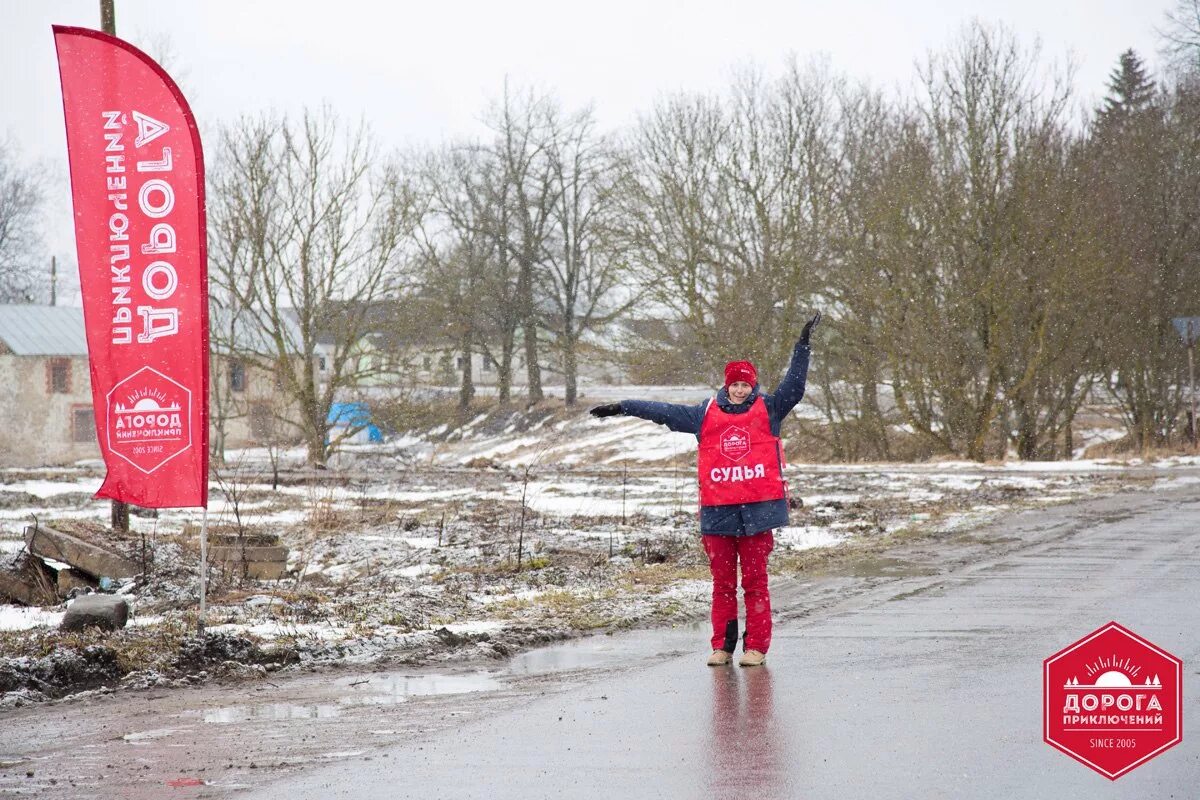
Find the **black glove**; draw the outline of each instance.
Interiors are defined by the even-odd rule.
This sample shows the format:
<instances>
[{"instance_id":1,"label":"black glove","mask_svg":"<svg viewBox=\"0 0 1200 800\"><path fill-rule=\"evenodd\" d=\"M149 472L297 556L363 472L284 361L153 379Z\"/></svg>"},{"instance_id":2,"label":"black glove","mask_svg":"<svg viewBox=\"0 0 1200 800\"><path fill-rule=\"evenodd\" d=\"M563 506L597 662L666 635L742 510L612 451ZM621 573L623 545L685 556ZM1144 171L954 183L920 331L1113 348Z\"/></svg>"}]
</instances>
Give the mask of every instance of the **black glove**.
<instances>
[{"instance_id":1,"label":"black glove","mask_svg":"<svg viewBox=\"0 0 1200 800\"><path fill-rule=\"evenodd\" d=\"M799 343L808 346L812 329L818 325L822 318L821 312L817 311L816 313L805 325L800 336Z\"/></svg>"},{"instance_id":2,"label":"black glove","mask_svg":"<svg viewBox=\"0 0 1200 800\"><path fill-rule=\"evenodd\" d=\"M593 416L599 418L622 415L623 412L619 403L610 403L592 408L589 413Z\"/></svg>"}]
</instances>

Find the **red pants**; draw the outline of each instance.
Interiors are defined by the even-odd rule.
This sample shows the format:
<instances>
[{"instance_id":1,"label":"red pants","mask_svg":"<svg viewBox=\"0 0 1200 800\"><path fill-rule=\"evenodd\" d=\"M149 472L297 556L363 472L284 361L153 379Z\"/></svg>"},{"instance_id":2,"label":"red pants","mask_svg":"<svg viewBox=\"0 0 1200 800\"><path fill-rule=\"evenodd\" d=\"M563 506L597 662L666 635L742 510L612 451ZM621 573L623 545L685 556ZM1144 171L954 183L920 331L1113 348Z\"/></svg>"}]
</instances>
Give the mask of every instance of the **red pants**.
<instances>
[{"instance_id":1,"label":"red pants","mask_svg":"<svg viewBox=\"0 0 1200 800\"><path fill-rule=\"evenodd\" d=\"M712 647L733 652L736 644L738 611L737 596L737 577L739 560L746 613L744 649L766 653L770 645L772 625L767 568L767 561L774 544L773 531L766 531L750 536L727 536L708 534L702 536L703 546L709 558L713 582L712 617Z\"/></svg>"}]
</instances>

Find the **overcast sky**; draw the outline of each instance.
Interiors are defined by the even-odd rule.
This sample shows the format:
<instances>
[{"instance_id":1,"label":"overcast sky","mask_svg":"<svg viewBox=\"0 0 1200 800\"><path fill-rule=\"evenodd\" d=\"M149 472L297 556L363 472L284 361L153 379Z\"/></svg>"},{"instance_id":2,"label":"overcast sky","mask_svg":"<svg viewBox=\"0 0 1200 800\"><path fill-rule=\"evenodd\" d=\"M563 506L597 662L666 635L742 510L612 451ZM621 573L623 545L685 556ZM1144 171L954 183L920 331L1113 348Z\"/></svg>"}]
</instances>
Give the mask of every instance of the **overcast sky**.
<instances>
[{"instance_id":1,"label":"overcast sky","mask_svg":"<svg viewBox=\"0 0 1200 800\"><path fill-rule=\"evenodd\" d=\"M169 41L169 68L186 92L203 132L210 133L215 122L266 109L291 111L328 101L339 113L366 118L385 147L418 144L479 131L477 119L486 101L500 93L504 79L552 90L568 105L591 102L606 128L629 124L661 94L681 90L722 90L733 67L750 61L774 70L792 53L803 59L823 53L835 70L884 86L911 87L916 61L947 44L970 18L1005 23L1028 45L1040 37L1046 60L1075 60L1079 96L1090 103L1099 97L1120 51L1133 46L1153 67L1158 61L1156 32L1173 0L743 0L739 2L627 0L587 3L540 0L376 2L357 0L116 0L118 35L158 56ZM45 233L48 245L74 263L61 101L50 24L99 28L99 0L0 0L0 133L45 167L52 182Z\"/></svg>"}]
</instances>

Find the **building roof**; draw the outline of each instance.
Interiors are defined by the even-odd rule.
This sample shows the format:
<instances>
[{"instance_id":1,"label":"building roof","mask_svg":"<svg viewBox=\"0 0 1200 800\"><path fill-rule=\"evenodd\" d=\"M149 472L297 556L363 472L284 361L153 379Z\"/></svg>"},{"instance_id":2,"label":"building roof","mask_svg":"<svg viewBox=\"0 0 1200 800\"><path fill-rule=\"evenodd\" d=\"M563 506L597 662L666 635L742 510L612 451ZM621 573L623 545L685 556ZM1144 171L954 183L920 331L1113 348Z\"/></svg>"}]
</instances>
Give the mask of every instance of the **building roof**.
<instances>
[{"instance_id":1,"label":"building roof","mask_svg":"<svg viewBox=\"0 0 1200 800\"><path fill-rule=\"evenodd\" d=\"M29 356L49 355L60 356L87 356L87 348L82 307L33 305L0 305L0 341L16 355Z\"/></svg>"},{"instance_id":2,"label":"building roof","mask_svg":"<svg viewBox=\"0 0 1200 800\"><path fill-rule=\"evenodd\" d=\"M19 356L88 356L82 307L16 304L12 305L0 304L0 344ZM274 355L275 346L269 335L260 329L256 318L248 316L237 323L233 335L238 351ZM222 333L228 338L228 313L217 306L210 310L210 340L215 351L221 352ZM290 317L284 315L288 343L299 341L299 333Z\"/></svg>"}]
</instances>

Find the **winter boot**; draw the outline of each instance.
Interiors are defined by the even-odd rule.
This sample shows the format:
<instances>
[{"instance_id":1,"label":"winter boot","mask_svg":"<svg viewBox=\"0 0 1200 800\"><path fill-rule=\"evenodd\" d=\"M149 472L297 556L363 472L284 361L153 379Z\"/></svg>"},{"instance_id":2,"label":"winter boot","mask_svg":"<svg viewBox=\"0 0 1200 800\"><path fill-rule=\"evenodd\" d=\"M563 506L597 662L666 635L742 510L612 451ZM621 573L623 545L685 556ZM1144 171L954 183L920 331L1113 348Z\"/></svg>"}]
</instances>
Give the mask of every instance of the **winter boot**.
<instances>
[{"instance_id":1,"label":"winter boot","mask_svg":"<svg viewBox=\"0 0 1200 800\"><path fill-rule=\"evenodd\" d=\"M765 664L766 654L757 650L745 650L739 662L739 666L744 667L759 666Z\"/></svg>"},{"instance_id":2,"label":"winter boot","mask_svg":"<svg viewBox=\"0 0 1200 800\"><path fill-rule=\"evenodd\" d=\"M730 664L732 660L732 654L725 650L718 649L713 651L712 655L707 659L707 666L722 666Z\"/></svg>"}]
</instances>

